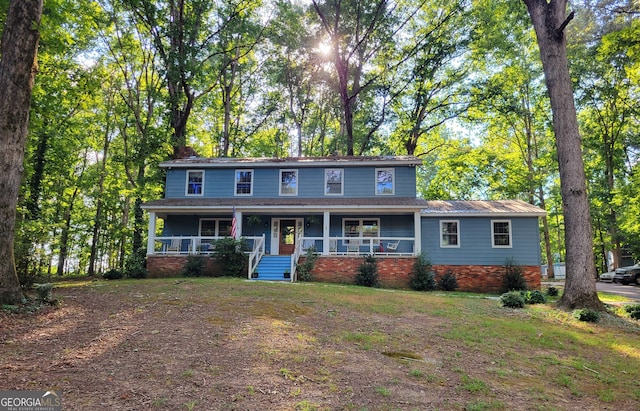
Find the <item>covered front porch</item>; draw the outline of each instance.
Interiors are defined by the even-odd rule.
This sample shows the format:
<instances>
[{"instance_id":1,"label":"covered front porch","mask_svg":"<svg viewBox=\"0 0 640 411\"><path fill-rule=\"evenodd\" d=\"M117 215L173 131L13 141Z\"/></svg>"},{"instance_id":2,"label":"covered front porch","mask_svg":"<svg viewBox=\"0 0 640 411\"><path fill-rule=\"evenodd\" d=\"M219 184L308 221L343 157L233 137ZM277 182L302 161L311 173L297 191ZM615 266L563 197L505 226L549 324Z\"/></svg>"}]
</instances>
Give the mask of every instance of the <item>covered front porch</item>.
<instances>
[{"instance_id":1,"label":"covered front porch","mask_svg":"<svg viewBox=\"0 0 640 411\"><path fill-rule=\"evenodd\" d=\"M387 256L416 256L416 237L371 237L364 240L347 237L301 237L295 241L295 246L299 249L299 253L304 254L311 248L320 255L337 256L354 256L371 254L382 257ZM147 255L210 255L214 253L216 241L230 237L199 236L158 236L154 238L152 248L147 250ZM253 250L259 248L265 241L263 236L241 236L242 240L246 242L249 248ZM269 251L264 254L270 255Z\"/></svg>"},{"instance_id":2,"label":"covered front porch","mask_svg":"<svg viewBox=\"0 0 640 411\"><path fill-rule=\"evenodd\" d=\"M237 210L229 215L211 212L175 213L158 213L151 210L147 246L147 255L208 255L214 252L216 242L224 238L232 237L245 240L251 249L264 248L264 253L271 255L291 255L297 252L302 253L312 247L319 255L346 256L372 254L382 256L416 256L421 250L421 221L419 212L403 213L366 214L362 211L356 214L345 211L300 214L292 212L280 213L261 213ZM161 231L157 232L158 218L163 220Z\"/></svg>"},{"instance_id":3,"label":"covered front porch","mask_svg":"<svg viewBox=\"0 0 640 411\"><path fill-rule=\"evenodd\" d=\"M241 200L190 201L179 201L162 200L145 205L150 217L147 246L147 256L172 256L211 255L215 253L216 242L224 238L244 239L248 246L249 266L247 276L251 276L263 256L291 256L291 280L295 282L295 269L299 258L311 249L320 256L347 258L359 257L370 254L383 258L394 257L412 257L418 255L421 249L421 227L420 204L414 203L415 199L394 200L386 199L360 204L352 199L341 203L297 199L269 200Z\"/></svg>"}]
</instances>

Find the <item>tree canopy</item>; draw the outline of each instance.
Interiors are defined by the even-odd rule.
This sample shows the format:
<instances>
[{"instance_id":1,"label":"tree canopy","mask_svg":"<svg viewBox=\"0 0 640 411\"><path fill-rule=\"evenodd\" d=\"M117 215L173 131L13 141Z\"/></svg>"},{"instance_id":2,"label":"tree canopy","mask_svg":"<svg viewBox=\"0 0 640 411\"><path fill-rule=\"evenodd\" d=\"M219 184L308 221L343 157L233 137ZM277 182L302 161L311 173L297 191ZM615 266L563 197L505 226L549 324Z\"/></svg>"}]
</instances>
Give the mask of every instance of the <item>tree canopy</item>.
<instances>
[{"instance_id":1,"label":"tree canopy","mask_svg":"<svg viewBox=\"0 0 640 411\"><path fill-rule=\"evenodd\" d=\"M565 260L565 232L569 223L563 215L558 150L554 137L554 124L535 32L524 3L489 0L308 0L192 0L161 2L146 0L48 0L42 16L37 78L31 104L23 172L18 193L15 256L18 274L24 278L36 275L96 274L134 264L147 225L139 203L159 197L164 187L158 162L177 156L187 145L203 156L296 156L412 154L426 160L419 170L418 193L428 199L490 199L519 198L547 209L548 217L541 222L543 259L547 264ZM640 24L638 3L630 0L574 1L575 18L563 27L586 172L586 192L593 225L593 274L619 264L627 257L640 258L640 179L637 172L639 147ZM6 1L0 19L8 24Z\"/></svg>"}]
</instances>

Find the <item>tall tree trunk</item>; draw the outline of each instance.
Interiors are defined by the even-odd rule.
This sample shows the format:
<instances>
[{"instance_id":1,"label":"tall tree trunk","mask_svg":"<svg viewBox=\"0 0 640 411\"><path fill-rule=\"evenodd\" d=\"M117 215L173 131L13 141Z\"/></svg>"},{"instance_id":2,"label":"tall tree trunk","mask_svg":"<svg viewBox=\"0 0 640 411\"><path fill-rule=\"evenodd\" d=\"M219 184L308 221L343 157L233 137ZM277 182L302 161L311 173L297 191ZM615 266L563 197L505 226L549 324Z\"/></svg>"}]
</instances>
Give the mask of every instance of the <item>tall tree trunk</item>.
<instances>
[{"instance_id":1,"label":"tall tree trunk","mask_svg":"<svg viewBox=\"0 0 640 411\"><path fill-rule=\"evenodd\" d=\"M71 218L76 196L77 196L79 189L76 187L71 197L69 206L65 212L64 218L65 224L61 231L60 250L59 254L57 271L57 275L60 276L64 275L64 266L68 255L69 235L71 228Z\"/></svg>"},{"instance_id":2,"label":"tall tree trunk","mask_svg":"<svg viewBox=\"0 0 640 411\"><path fill-rule=\"evenodd\" d=\"M144 214L141 207L143 200L139 194L135 199L134 208L134 227L132 243L132 255L136 255L143 247L143 236L145 233L145 228L147 225L144 219ZM137 186L142 187L144 186L145 174L145 167L144 164L139 166ZM146 249L145 254L146 256Z\"/></svg>"},{"instance_id":3,"label":"tall tree trunk","mask_svg":"<svg viewBox=\"0 0 640 411\"><path fill-rule=\"evenodd\" d=\"M39 137L38 143L33 161L33 174L29 182L29 195L25 201L27 211L28 209L27 220L35 220L39 218L40 212L39 200L41 192L42 181L44 174L44 170L46 162L46 156L48 148L49 133L45 130Z\"/></svg>"},{"instance_id":4,"label":"tall tree trunk","mask_svg":"<svg viewBox=\"0 0 640 411\"><path fill-rule=\"evenodd\" d=\"M143 216L143 211L141 207L143 201L139 196L135 201L134 208L134 227L133 238L132 242L133 254L139 251L143 245L143 228L145 224Z\"/></svg>"},{"instance_id":5,"label":"tall tree trunk","mask_svg":"<svg viewBox=\"0 0 640 411\"><path fill-rule=\"evenodd\" d=\"M556 140L565 223L566 261L566 276L565 291L558 304L566 308L587 307L601 310L603 306L598 298L595 283L595 269L590 211L586 187L586 179L581 149L581 140L578 129L577 117L566 51L566 40L564 34L564 29L574 15L566 16L567 0L523 0L531 17L536 34L540 52L553 115L553 124Z\"/></svg>"},{"instance_id":6,"label":"tall tree trunk","mask_svg":"<svg viewBox=\"0 0 640 411\"><path fill-rule=\"evenodd\" d=\"M29 110L35 73L40 20L43 6L43 0L11 0L7 12L1 46L2 53L0 59L0 194L0 258L0 304L15 304L21 302L22 294L15 266L13 246L15 230L17 201L23 170L24 154L28 129Z\"/></svg>"},{"instance_id":7,"label":"tall tree trunk","mask_svg":"<svg viewBox=\"0 0 640 411\"><path fill-rule=\"evenodd\" d=\"M608 191L609 195L607 199L609 208L607 224L607 230L610 236L613 257L612 268L615 269L620 266L622 255L620 236L617 229L618 225L616 209L613 205L613 195L615 188L615 169L614 162L616 137L613 130L610 136L605 126L603 128L603 141L605 148L605 163L606 167L605 172ZM605 264L608 270L607 258L605 254Z\"/></svg>"},{"instance_id":8,"label":"tall tree trunk","mask_svg":"<svg viewBox=\"0 0 640 411\"><path fill-rule=\"evenodd\" d=\"M551 247L551 238L549 228L548 219L546 215L542 217L543 229L543 236L545 248L545 252L547 263L547 272L548 278L555 278L554 266L554 262ZM539 203L541 208L546 210L546 204L545 200L544 191L542 187L538 187L538 195Z\"/></svg>"},{"instance_id":9,"label":"tall tree trunk","mask_svg":"<svg viewBox=\"0 0 640 411\"><path fill-rule=\"evenodd\" d=\"M124 269L124 266L126 258L126 251L127 235L126 230L122 230L122 234L120 240L117 260L117 266L120 270ZM130 198L126 198L124 204L121 217L121 227L128 227L129 222L130 202Z\"/></svg>"},{"instance_id":10,"label":"tall tree trunk","mask_svg":"<svg viewBox=\"0 0 640 411\"><path fill-rule=\"evenodd\" d=\"M240 55L240 50L239 46L236 46L235 55L231 57L225 66L219 80L221 84L224 115L223 131L221 149L221 157L228 157L230 148L231 130L231 121L233 97L239 63L238 62Z\"/></svg>"},{"instance_id":11,"label":"tall tree trunk","mask_svg":"<svg viewBox=\"0 0 640 411\"><path fill-rule=\"evenodd\" d=\"M106 165L109 152L109 148L110 142L109 138L110 132L110 128L108 125L104 133L103 154L100 167L100 174L98 186L98 196L96 204L96 209L94 219L94 224L92 230L92 236L88 270L88 276L92 278L95 274L95 263L97 258L98 244L101 229L102 219L104 184L106 173Z\"/></svg>"}]
</instances>

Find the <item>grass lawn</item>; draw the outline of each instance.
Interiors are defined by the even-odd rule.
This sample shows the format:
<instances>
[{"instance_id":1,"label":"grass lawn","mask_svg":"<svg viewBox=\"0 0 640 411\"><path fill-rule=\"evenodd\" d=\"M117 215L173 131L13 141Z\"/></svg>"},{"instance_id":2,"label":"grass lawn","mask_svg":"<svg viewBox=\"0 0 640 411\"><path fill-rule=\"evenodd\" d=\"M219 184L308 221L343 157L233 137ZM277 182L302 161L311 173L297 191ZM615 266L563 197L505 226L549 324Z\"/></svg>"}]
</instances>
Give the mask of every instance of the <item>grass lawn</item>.
<instances>
[{"instance_id":1,"label":"grass lawn","mask_svg":"<svg viewBox=\"0 0 640 411\"><path fill-rule=\"evenodd\" d=\"M61 391L64 409L129 410L601 410L640 410L640 323L614 308L597 323L582 323L550 304L536 305L516 310L501 307L496 297L476 294L388 290L315 283L281 283L251 282L239 279L183 278L59 283L53 293L62 303L30 313L14 313L9 306L0 311L0 390L29 389Z\"/></svg>"}]
</instances>

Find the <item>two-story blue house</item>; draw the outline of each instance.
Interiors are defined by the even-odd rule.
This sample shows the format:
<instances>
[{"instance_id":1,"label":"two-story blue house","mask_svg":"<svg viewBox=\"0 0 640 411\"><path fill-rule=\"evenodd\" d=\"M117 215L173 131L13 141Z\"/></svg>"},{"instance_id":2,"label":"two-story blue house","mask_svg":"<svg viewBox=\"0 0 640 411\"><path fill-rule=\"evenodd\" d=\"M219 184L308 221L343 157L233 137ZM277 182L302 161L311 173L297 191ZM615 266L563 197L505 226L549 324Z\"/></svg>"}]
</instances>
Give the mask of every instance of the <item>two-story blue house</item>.
<instances>
[{"instance_id":1,"label":"two-story blue house","mask_svg":"<svg viewBox=\"0 0 640 411\"><path fill-rule=\"evenodd\" d=\"M421 253L428 256L439 275L450 269L457 276L461 289L492 290L504 271L503 264L511 257L525 268L525 275L532 287L540 286L540 255L538 219L545 211L521 201L426 201L416 196L416 169L423 162L414 156L349 157L261 158L208 158L192 157L160 163L166 170L165 198L143 204L150 216L147 251L149 276L179 275L187 255L211 255L217 239L230 236L246 239L250 247L248 278L264 279L295 281L296 263L312 245L320 255L314 273L319 280L351 283L364 254L377 255L381 282L388 286L406 286L416 256Z\"/></svg>"}]
</instances>

